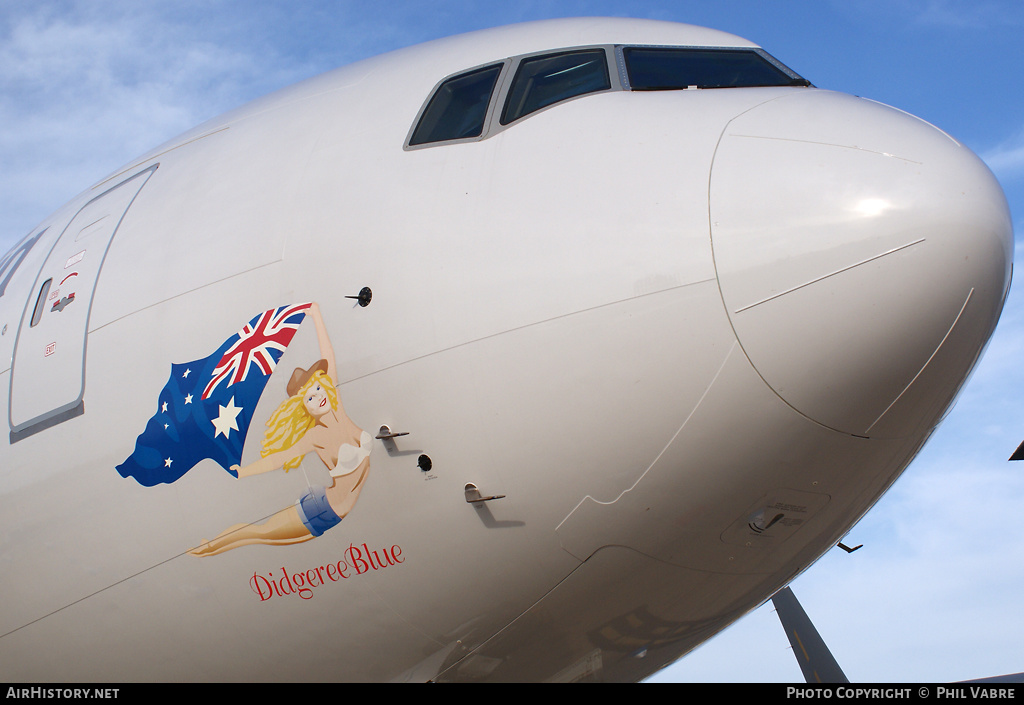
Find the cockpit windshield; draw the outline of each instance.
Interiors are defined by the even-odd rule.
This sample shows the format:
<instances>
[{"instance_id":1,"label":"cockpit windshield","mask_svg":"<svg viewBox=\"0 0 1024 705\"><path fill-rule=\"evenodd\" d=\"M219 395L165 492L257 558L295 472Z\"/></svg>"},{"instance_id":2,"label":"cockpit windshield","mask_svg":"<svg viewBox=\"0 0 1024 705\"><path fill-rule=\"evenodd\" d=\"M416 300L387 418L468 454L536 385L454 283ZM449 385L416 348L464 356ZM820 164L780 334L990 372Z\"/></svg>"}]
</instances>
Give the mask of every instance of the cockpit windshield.
<instances>
[{"instance_id":1,"label":"cockpit windshield","mask_svg":"<svg viewBox=\"0 0 1024 705\"><path fill-rule=\"evenodd\" d=\"M761 52L753 49L711 48L683 48L627 47L622 50L631 90L673 90L691 88L761 87L768 86L808 86L810 83Z\"/></svg>"},{"instance_id":2,"label":"cockpit windshield","mask_svg":"<svg viewBox=\"0 0 1024 705\"><path fill-rule=\"evenodd\" d=\"M557 51L510 57L486 66L464 70L441 81L427 100L407 138L405 149L488 139L527 117L544 109L582 96L614 91L654 91L694 89L811 86L809 82L759 48L733 47L683 47L602 45L561 49Z\"/></svg>"},{"instance_id":3,"label":"cockpit windshield","mask_svg":"<svg viewBox=\"0 0 1024 705\"><path fill-rule=\"evenodd\" d=\"M604 49L591 50L547 55L526 59L521 62L512 83L501 118L501 124L505 125L549 105L581 95L611 88Z\"/></svg>"}]
</instances>

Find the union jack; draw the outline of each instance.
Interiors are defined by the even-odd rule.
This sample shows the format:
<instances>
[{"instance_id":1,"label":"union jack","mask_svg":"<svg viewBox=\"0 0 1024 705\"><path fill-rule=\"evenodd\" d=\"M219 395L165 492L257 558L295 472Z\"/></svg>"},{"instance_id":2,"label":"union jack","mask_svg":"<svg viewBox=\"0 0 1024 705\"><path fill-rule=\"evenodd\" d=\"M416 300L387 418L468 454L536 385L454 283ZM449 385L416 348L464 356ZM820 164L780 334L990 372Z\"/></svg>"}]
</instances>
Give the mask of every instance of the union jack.
<instances>
[{"instance_id":1,"label":"union jack","mask_svg":"<svg viewBox=\"0 0 1024 705\"><path fill-rule=\"evenodd\" d=\"M271 374L305 316L305 311L312 303L304 303L267 310L252 319L238 332L238 340L231 345L221 358L212 373L212 377L200 398L206 400L222 381L227 380L226 388L245 380L251 367L255 367L258 373L265 376Z\"/></svg>"}]
</instances>

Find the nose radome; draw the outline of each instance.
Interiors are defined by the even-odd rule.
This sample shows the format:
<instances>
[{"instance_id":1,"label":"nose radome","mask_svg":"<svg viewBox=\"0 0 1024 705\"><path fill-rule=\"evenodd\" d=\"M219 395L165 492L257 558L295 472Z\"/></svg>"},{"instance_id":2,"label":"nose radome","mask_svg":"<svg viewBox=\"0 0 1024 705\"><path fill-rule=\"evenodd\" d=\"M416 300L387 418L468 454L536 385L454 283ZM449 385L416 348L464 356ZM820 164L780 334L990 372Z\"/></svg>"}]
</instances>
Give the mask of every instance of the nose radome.
<instances>
[{"instance_id":1,"label":"nose radome","mask_svg":"<svg viewBox=\"0 0 1024 705\"><path fill-rule=\"evenodd\" d=\"M973 365L997 322L1009 280L1013 230L1004 194L988 168L971 151L928 123L889 107L847 95L809 89L761 105L733 119L723 132L711 171L709 203L715 264L724 302L741 346L765 382L795 410L834 430L870 437L900 437L935 424Z\"/></svg>"}]
</instances>

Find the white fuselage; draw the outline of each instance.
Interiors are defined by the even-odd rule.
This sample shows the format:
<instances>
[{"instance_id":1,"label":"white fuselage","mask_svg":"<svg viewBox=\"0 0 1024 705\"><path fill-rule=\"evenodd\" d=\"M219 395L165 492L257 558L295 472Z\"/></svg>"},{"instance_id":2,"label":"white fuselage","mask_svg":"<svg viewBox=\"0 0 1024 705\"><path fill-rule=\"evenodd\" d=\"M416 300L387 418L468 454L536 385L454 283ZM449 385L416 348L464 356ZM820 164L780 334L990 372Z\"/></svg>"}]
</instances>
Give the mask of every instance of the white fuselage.
<instances>
[{"instance_id":1,"label":"white fuselage","mask_svg":"<svg viewBox=\"0 0 1024 705\"><path fill-rule=\"evenodd\" d=\"M433 42L338 69L206 123L97 184L34 229L0 300L0 402L12 433L0 440L0 548L5 606L0 612L0 676L7 680L637 680L671 662L768 598L843 536L908 465L950 404L995 327L1009 281L1012 229L1003 195L991 174L969 150L926 122L870 101L808 87L598 92L560 103L474 140L408 149L409 132L432 90L445 76L512 57L585 45L754 46L740 38L685 25L625 20L566 20L517 26ZM329 452L307 454L299 469L237 479L207 458L175 481L148 487L117 472L154 414L171 365L205 357L261 310L317 301L337 359L337 391L352 422L376 437L383 426L407 436L373 441L365 483L341 524L313 540L285 546L249 545L208 557L188 552L233 524L257 523L294 503L309 487L330 485ZM264 423L285 395L288 374L321 358L312 323L301 324L252 416L241 464L259 459ZM36 326L30 321L42 283L78 273L48 300ZM498 499L468 504L467 484ZM368 307L348 298L372 288Z\"/></svg>"}]
</instances>

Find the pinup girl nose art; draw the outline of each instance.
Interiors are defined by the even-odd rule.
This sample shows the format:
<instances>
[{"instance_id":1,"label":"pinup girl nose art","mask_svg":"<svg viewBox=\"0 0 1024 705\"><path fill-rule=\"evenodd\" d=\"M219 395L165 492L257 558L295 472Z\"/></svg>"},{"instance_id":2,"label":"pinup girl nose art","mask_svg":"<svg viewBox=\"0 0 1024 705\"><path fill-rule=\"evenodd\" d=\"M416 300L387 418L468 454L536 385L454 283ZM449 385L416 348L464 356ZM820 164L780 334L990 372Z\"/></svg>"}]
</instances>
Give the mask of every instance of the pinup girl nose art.
<instances>
[{"instance_id":1,"label":"pinup girl nose art","mask_svg":"<svg viewBox=\"0 0 1024 705\"><path fill-rule=\"evenodd\" d=\"M306 455L315 454L329 471L331 485L312 487L291 506L278 511L260 524L233 524L211 539L204 539L189 552L196 556L213 556L244 545L260 544L280 546L307 541L338 525L355 505L369 472L372 437L347 415L334 383L337 378L335 354L317 302L276 308L260 314L207 358L184 364L172 365L171 377L159 396L158 410L136 442L136 450L116 469L124 477L132 477L145 486L175 482L202 459L211 458L240 480L265 473L298 467ZM308 318L314 324L321 357L307 368L295 368L286 386L287 395L267 421L259 460L242 466L241 455L254 410L275 367L303 321Z\"/></svg>"}]
</instances>

